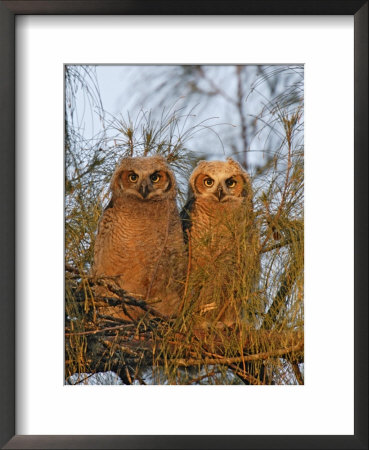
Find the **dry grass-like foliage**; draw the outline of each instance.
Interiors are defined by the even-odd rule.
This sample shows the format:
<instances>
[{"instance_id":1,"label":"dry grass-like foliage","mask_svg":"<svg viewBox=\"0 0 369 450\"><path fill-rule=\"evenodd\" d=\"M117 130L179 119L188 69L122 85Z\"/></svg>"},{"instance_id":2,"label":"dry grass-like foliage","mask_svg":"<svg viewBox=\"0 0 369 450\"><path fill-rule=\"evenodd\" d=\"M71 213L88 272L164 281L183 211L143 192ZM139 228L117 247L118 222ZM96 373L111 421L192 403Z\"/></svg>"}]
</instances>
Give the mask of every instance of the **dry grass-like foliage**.
<instances>
[{"instance_id":1,"label":"dry grass-like foliage","mask_svg":"<svg viewBox=\"0 0 369 450\"><path fill-rule=\"evenodd\" d=\"M185 146L193 133L204 127L203 123L186 130L186 115L173 109L164 114L159 122L155 122L150 115L142 112L135 122L118 118L105 119L106 129L95 140L82 144L73 127L73 113L66 119L66 209L65 256L66 261L65 302L66 354L65 375L92 373L112 370L120 376L124 383L215 384L303 384L302 372L304 336L303 288L304 244L303 209L303 147L300 141L302 130L302 106L292 109L268 109L269 121L281 136L278 148L254 177L254 212L243 209L227 219L229 245L204 267L191 267L191 239L188 244L187 276L184 282L182 305L177 317L171 320L156 313L154 307L115 288L113 279L93 279L90 275L94 241L98 219L109 200L108 183L116 163L121 157L160 154L167 158L180 181L187 180L197 158ZM99 309L106 304L119 308L130 305L144 312L143 317L136 321L128 321L101 314ZM92 291L95 284L107 285L114 295L110 298L95 298ZM203 244L205 253L212 240L205 237ZM232 323L221 320L224 315L235 318ZM178 198L179 205L183 204L182 188Z\"/></svg>"}]
</instances>

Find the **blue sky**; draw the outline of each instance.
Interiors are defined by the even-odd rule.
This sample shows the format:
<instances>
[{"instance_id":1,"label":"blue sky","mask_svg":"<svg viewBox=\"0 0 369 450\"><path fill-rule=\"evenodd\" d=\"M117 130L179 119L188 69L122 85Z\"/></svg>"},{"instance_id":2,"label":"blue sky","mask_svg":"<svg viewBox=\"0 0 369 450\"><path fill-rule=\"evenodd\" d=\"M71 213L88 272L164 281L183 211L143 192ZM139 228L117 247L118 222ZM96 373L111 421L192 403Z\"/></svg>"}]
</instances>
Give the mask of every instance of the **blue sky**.
<instances>
[{"instance_id":1,"label":"blue sky","mask_svg":"<svg viewBox=\"0 0 369 450\"><path fill-rule=\"evenodd\" d=\"M159 118L164 108L167 110L175 105L193 116L187 122L188 127L202 121L215 126L211 129L205 129L194 136L188 144L191 150L211 159L223 159L227 156L239 155L244 151L242 133L242 126L237 103L239 98L246 124L247 156L250 171L264 162L265 152L269 151L277 136L274 129L264 127L263 119L269 120L268 103L287 91L297 82L303 82L303 67L269 66L264 69L267 76L261 76L259 66L247 66L244 70L242 80L242 97L239 96L239 85L235 76L236 66L205 66L205 76L199 82L199 88L211 95L194 94L185 79L181 79L182 73L179 66L96 65L96 74L103 107L109 117L122 115L125 119L129 116L133 121L141 109L152 112L153 116ZM84 97L76 95L80 111L85 111L82 122L85 136L92 136L103 128L98 116L88 109L89 105L83 105Z\"/></svg>"}]
</instances>

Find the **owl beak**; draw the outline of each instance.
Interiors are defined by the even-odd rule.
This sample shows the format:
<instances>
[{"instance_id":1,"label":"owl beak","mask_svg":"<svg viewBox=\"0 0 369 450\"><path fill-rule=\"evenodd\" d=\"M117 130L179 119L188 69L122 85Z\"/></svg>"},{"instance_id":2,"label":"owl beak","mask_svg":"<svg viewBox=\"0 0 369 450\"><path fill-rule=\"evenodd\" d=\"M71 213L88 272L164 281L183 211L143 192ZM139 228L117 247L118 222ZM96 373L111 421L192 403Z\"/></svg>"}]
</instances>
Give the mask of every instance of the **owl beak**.
<instances>
[{"instance_id":1,"label":"owl beak","mask_svg":"<svg viewBox=\"0 0 369 450\"><path fill-rule=\"evenodd\" d=\"M146 198L149 193L149 190L147 184L143 182L140 187L139 190L139 191L143 198Z\"/></svg>"},{"instance_id":2,"label":"owl beak","mask_svg":"<svg viewBox=\"0 0 369 450\"><path fill-rule=\"evenodd\" d=\"M225 195L223 190L221 186L220 185L217 189L217 196L219 200L220 202L221 200Z\"/></svg>"}]
</instances>

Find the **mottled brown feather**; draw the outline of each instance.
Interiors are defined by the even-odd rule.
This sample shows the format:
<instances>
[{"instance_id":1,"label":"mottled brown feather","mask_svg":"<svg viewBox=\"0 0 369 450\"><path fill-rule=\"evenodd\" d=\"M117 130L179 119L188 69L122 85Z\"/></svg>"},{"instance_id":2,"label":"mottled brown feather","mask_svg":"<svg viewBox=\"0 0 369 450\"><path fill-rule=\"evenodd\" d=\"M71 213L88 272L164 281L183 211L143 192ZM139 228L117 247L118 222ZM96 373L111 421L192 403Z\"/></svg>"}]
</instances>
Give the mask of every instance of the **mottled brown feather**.
<instances>
[{"instance_id":1,"label":"mottled brown feather","mask_svg":"<svg viewBox=\"0 0 369 450\"><path fill-rule=\"evenodd\" d=\"M146 158L125 158L118 166L111 181L112 201L109 208L105 210L101 218L95 243L93 274L97 277L115 277L117 285L136 298L145 300L162 314L171 316L176 313L180 300L184 267L184 246L180 220L175 200L176 188L174 175L162 157L148 157ZM132 171L139 175L142 181L149 183L149 176L158 171L162 178L161 182L150 191L147 198L140 197L139 186L131 187L126 176ZM99 288L95 291L98 296L110 295L106 290ZM116 310L107 310L103 313L117 315ZM138 310L131 313L137 318ZM121 312L118 316L126 318L125 314Z\"/></svg>"},{"instance_id":2,"label":"mottled brown feather","mask_svg":"<svg viewBox=\"0 0 369 450\"><path fill-rule=\"evenodd\" d=\"M214 294L218 282L225 286L231 279L223 274L230 274L238 251L237 244L237 230L239 225L239 235L244 231L247 215L253 220L252 188L249 176L236 161L228 157L227 161L200 161L194 170L189 180L188 208L181 212L182 220L186 222L181 225L188 231L191 242L191 271L195 276L212 274L208 283L201 284L198 300L198 310L207 311L209 305L214 303ZM233 308L222 308L223 305L218 305L221 311L218 318L216 312L209 314L214 318L229 325L237 321L238 311ZM206 182L210 178L214 183L207 187ZM229 181L234 179L235 183L232 188L227 187L234 184Z\"/></svg>"}]
</instances>

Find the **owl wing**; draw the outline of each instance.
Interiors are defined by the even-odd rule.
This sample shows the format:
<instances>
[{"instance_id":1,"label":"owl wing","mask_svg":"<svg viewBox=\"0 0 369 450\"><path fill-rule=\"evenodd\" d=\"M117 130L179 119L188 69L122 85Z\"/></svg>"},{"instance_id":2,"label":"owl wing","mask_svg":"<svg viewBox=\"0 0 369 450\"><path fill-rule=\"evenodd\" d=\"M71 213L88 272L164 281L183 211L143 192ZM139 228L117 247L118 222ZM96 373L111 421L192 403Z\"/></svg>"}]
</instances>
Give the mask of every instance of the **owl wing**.
<instances>
[{"instance_id":1,"label":"owl wing","mask_svg":"<svg viewBox=\"0 0 369 450\"><path fill-rule=\"evenodd\" d=\"M190 231L192 224L191 215L194 209L195 203L195 199L196 198L192 197L187 200L187 201L180 213L181 222L182 224L182 228L184 237L184 241L187 245L188 241L188 234Z\"/></svg>"}]
</instances>

